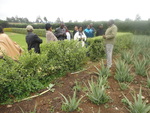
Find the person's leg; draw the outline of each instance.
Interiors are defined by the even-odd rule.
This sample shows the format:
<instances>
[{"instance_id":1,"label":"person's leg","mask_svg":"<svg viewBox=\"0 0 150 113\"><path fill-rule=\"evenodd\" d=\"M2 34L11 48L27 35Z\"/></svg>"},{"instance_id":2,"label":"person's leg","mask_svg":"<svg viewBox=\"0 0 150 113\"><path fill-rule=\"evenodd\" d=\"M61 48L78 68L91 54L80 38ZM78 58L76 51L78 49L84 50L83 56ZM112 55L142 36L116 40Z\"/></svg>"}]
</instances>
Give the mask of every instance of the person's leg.
<instances>
[{"instance_id":1,"label":"person's leg","mask_svg":"<svg viewBox=\"0 0 150 113\"><path fill-rule=\"evenodd\" d=\"M112 64L112 59L113 45L111 44L106 44L106 51L107 63L107 67L110 68Z\"/></svg>"}]
</instances>

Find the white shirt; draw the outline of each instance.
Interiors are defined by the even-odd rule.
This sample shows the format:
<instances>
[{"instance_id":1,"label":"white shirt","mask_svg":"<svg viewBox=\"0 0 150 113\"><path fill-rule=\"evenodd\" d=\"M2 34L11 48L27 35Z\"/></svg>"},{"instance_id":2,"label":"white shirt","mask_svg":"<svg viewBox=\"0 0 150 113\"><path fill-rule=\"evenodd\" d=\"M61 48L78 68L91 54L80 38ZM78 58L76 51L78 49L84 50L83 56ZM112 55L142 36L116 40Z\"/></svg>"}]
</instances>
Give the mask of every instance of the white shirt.
<instances>
[{"instance_id":1,"label":"white shirt","mask_svg":"<svg viewBox=\"0 0 150 113\"><path fill-rule=\"evenodd\" d=\"M66 32L67 40L70 40L71 38L71 36L69 32Z\"/></svg>"},{"instance_id":2,"label":"white shirt","mask_svg":"<svg viewBox=\"0 0 150 113\"><path fill-rule=\"evenodd\" d=\"M85 44L86 38L87 38L84 32L78 32L80 31L76 32L74 36L74 40L77 40L82 42L82 48Z\"/></svg>"}]
</instances>

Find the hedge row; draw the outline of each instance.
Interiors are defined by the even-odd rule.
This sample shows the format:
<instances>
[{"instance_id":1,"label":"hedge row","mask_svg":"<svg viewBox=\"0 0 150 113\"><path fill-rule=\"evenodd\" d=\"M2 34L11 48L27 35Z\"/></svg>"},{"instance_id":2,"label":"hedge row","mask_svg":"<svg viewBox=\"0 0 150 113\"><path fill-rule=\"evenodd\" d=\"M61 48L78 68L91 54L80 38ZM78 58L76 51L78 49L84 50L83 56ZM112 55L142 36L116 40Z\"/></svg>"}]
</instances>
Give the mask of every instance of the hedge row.
<instances>
[{"instance_id":1,"label":"hedge row","mask_svg":"<svg viewBox=\"0 0 150 113\"><path fill-rule=\"evenodd\" d=\"M86 62L86 48L82 48L80 44L77 43L79 42L73 41L69 41L65 40L67 41L61 41L43 45L42 46L41 48L42 54L37 54L31 51L30 53L25 52L20 58L18 62L16 62L5 56L5 60L0 59L0 103L1 103L15 99L22 98L31 94L29 93L35 92L43 88L48 85L51 81L60 76L65 75L65 73L81 69L82 65Z\"/></svg>"},{"instance_id":2,"label":"hedge row","mask_svg":"<svg viewBox=\"0 0 150 113\"><path fill-rule=\"evenodd\" d=\"M119 32L131 32L135 34L142 34L149 35L150 33L150 21L115 21L115 22L119 29ZM65 23L69 30L73 30L75 25L79 26L83 26L85 29L87 25L91 23L91 22L91 21L88 22L83 22L69 23ZM95 25L93 26L97 29L100 24L103 24L104 25L104 29L107 29L107 21L101 21L99 22L92 22ZM27 24L9 24L9 27L20 28L26 28ZM45 24L32 24L35 29L45 29ZM57 28L60 25L58 24L53 24L53 29Z\"/></svg>"},{"instance_id":3,"label":"hedge row","mask_svg":"<svg viewBox=\"0 0 150 113\"><path fill-rule=\"evenodd\" d=\"M11 32L23 34L27 34L27 30L24 28L4 28L4 32ZM44 29L34 29L34 31L33 32L39 36L45 37L46 33L46 30Z\"/></svg>"}]
</instances>

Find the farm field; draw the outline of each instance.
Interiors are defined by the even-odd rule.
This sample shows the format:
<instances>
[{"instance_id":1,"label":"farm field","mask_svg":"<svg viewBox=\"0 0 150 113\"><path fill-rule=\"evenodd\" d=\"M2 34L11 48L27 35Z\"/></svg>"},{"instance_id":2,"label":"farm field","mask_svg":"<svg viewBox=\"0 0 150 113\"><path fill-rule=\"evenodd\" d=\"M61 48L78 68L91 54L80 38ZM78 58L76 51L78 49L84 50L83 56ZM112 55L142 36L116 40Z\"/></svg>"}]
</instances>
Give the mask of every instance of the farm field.
<instances>
[{"instance_id":1,"label":"farm field","mask_svg":"<svg viewBox=\"0 0 150 113\"><path fill-rule=\"evenodd\" d=\"M68 111L62 111L62 105L63 101L65 101L61 94L63 94L68 100L68 95L72 97L75 90L78 98L84 96L81 101L77 110L70 113L129 113L127 99L126 101L125 97L134 103L132 95L138 96L141 87L142 91L142 97L146 104L150 104L150 78L149 80L150 74L150 36L142 36L135 35L132 41L133 45L131 49L121 51L120 53L115 53L113 57L113 65L109 72L104 66L106 62L105 58L100 60L96 62L88 61L85 66L83 70L75 72L69 73L69 72L63 77L57 79L52 82L54 91L49 91L40 96L30 99L18 102L16 102L13 104L4 105L0 105L0 113L65 113ZM98 105L93 103L87 96L88 92L88 86L93 80L96 84L101 79L106 82L104 86L106 90L105 91L109 98L108 101ZM7 32L10 37L20 45L23 45L20 47L26 48L25 38L24 40L25 35ZM36 95L41 93L48 89L44 89L36 93L32 93L31 96ZM39 37L44 40L45 44L45 37ZM143 62L144 66L139 63ZM18 40L18 36L22 40ZM149 111L144 113L150 113ZM125 77L126 75L126 79L122 78ZM145 112L138 112L143 113ZM104 71L106 72L101 72ZM133 113L135 112L130 112Z\"/></svg>"}]
</instances>

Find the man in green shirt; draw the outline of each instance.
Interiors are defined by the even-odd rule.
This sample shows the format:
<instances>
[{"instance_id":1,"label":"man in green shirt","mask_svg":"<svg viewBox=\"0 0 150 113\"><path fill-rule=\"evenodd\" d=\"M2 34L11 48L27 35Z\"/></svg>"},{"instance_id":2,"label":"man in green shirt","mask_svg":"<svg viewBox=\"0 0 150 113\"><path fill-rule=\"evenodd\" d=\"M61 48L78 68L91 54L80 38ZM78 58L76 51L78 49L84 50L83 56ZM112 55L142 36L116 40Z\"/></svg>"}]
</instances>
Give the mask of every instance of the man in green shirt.
<instances>
[{"instance_id":1,"label":"man in green shirt","mask_svg":"<svg viewBox=\"0 0 150 113\"><path fill-rule=\"evenodd\" d=\"M111 68L112 64L112 54L115 41L115 38L117 34L117 30L118 30L117 26L115 25L113 20L109 20L111 21L108 21L108 26L109 26L106 31L105 34L104 36L103 34L103 38L105 39L106 52L107 60L107 67L110 68Z\"/></svg>"}]
</instances>

